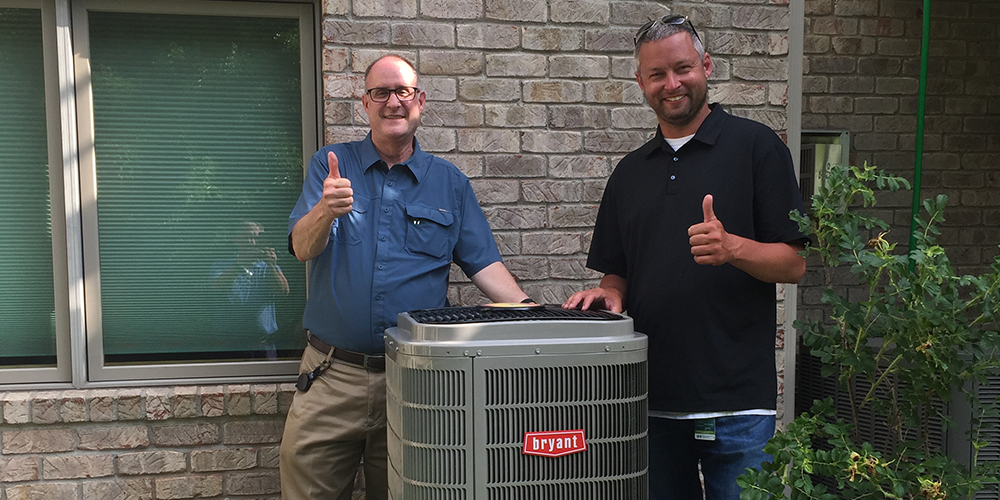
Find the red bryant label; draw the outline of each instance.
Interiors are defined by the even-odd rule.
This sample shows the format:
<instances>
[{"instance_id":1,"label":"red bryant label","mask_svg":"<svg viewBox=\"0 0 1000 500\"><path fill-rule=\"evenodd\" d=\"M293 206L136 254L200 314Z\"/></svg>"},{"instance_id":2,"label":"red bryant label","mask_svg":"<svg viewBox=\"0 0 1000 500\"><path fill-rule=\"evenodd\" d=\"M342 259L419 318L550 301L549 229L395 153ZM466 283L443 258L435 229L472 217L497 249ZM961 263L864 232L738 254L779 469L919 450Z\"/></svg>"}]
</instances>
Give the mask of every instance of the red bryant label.
<instances>
[{"instance_id":1,"label":"red bryant label","mask_svg":"<svg viewBox=\"0 0 1000 500\"><path fill-rule=\"evenodd\" d=\"M522 454L551 457L556 457L581 452L587 449L584 430L529 432L524 434Z\"/></svg>"}]
</instances>

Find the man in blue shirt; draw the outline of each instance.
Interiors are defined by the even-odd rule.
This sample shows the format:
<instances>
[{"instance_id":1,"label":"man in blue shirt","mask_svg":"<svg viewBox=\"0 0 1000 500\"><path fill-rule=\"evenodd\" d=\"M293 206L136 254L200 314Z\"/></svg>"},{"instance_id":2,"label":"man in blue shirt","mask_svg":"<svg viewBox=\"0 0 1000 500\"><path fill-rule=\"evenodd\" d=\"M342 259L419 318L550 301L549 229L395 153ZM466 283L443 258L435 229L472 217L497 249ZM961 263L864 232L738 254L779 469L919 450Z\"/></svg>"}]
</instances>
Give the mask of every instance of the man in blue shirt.
<instances>
[{"instance_id":1,"label":"man in blue shirt","mask_svg":"<svg viewBox=\"0 0 1000 500\"><path fill-rule=\"evenodd\" d=\"M350 500L358 463L364 457L367 499L379 500L387 497L387 469L384 357L384 330L395 325L398 312L445 306L450 264L453 260L485 295L497 302L520 302L529 300L502 263L495 241L466 176L450 163L421 150L414 136L425 102L414 67L400 56L388 55L374 62L366 71L363 105L369 117L370 133L364 140L325 146L312 157L300 197L289 219L289 246L300 261L310 261L309 295L302 323L310 334L300 368L302 375L286 422L280 453L281 491L284 499Z\"/></svg>"}]
</instances>

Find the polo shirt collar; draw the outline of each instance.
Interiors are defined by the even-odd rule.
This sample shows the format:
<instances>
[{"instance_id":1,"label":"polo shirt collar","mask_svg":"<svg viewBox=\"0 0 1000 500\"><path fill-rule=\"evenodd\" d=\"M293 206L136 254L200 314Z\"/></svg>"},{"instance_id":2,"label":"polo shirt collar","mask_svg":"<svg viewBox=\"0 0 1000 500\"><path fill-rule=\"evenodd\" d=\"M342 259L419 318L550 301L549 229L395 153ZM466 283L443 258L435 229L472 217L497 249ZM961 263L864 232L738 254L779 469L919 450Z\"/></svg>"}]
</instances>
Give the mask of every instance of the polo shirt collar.
<instances>
[{"instance_id":1,"label":"polo shirt collar","mask_svg":"<svg viewBox=\"0 0 1000 500\"><path fill-rule=\"evenodd\" d=\"M710 113L700 126L692 140L698 141L710 146L715 144L724 128L724 124L728 115L720 103L713 103L709 105ZM669 146L666 142L659 126L657 126L655 136L653 139L643 146L642 151L644 157L648 157L657 151L663 150L669 153Z\"/></svg>"},{"instance_id":2,"label":"polo shirt collar","mask_svg":"<svg viewBox=\"0 0 1000 500\"><path fill-rule=\"evenodd\" d=\"M413 143L413 153L409 159L399 165L407 167L407 168L418 184L421 182L428 172L431 158L430 154L425 152L420 148L419 143L414 136ZM370 131L363 141L359 153L359 155L362 165L366 165L365 169L366 171L382 161L372 141Z\"/></svg>"}]
</instances>

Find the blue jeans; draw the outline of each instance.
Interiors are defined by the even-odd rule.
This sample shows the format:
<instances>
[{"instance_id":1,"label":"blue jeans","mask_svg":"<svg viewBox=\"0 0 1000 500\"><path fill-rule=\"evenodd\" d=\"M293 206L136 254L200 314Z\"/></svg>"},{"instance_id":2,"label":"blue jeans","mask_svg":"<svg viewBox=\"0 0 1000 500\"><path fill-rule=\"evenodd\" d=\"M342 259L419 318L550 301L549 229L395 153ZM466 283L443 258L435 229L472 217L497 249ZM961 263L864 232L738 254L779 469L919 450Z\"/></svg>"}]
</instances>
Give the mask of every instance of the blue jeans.
<instances>
[{"instance_id":1,"label":"blue jeans","mask_svg":"<svg viewBox=\"0 0 1000 500\"><path fill-rule=\"evenodd\" d=\"M775 416L741 415L715 418L715 441L695 440L695 420L678 420L654 417L649 417L649 470L650 500L697 500L703 498L702 487L698 471L699 461L704 476L704 499L709 500L737 500L741 491L735 479L743 474L746 468L759 467L762 461L771 461L773 457L763 452L763 447L774 434Z\"/></svg>"}]
</instances>

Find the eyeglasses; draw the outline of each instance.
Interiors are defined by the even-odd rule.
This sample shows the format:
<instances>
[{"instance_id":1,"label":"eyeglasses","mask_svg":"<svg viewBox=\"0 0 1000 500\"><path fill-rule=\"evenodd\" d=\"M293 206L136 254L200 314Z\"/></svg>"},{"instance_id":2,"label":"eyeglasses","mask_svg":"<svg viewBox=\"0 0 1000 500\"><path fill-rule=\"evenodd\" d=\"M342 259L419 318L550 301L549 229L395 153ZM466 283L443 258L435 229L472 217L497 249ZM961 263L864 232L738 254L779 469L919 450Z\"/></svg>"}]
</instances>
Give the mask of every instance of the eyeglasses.
<instances>
[{"instance_id":1,"label":"eyeglasses","mask_svg":"<svg viewBox=\"0 0 1000 500\"><path fill-rule=\"evenodd\" d=\"M392 94L395 94L400 102L413 100L421 90L416 87L401 87L392 89L388 88L377 87L366 90L367 94L372 101L379 103L383 103L387 102Z\"/></svg>"},{"instance_id":2,"label":"eyeglasses","mask_svg":"<svg viewBox=\"0 0 1000 500\"><path fill-rule=\"evenodd\" d=\"M638 29L634 37L634 45L638 45L639 41L656 25L674 25L681 26L688 31L701 43L701 39L693 25L686 16L678 15L666 16L659 19L649 21Z\"/></svg>"}]
</instances>

